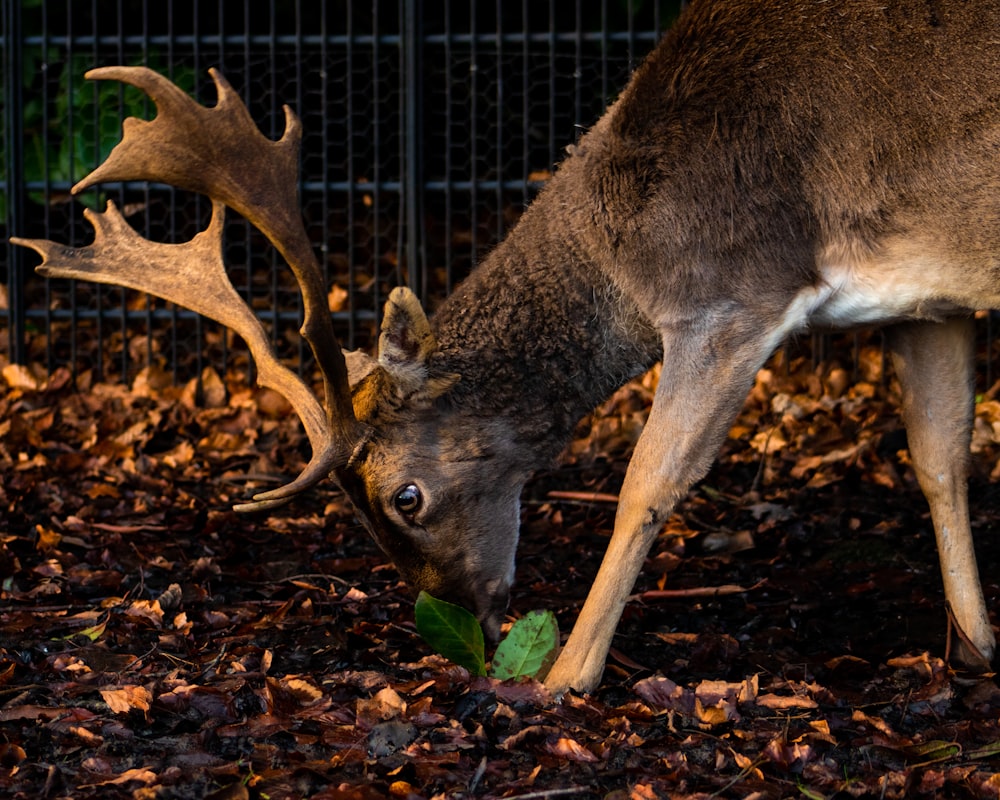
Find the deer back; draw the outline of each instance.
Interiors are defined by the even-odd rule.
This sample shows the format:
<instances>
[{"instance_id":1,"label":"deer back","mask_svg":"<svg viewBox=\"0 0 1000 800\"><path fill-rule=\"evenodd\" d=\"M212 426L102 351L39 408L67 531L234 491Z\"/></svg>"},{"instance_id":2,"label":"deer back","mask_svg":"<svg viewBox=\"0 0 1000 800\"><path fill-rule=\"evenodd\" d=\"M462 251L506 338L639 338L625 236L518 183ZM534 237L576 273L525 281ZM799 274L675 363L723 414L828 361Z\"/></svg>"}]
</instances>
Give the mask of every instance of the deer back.
<instances>
[{"instance_id":1,"label":"deer back","mask_svg":"<svg viewBox=\"0 0 1000 800\"><path fill-rule=\"evenodd\" d=\"M867 281L877 283L876 269L922 269L927 262L969 265L961 274L910 275L912 282L945 283L947 293L971 308L981 304L975 296L996 292L975 273L997 250L995 149L1000 138L996 76L1000 58L1000 10L995 3L856 2L828 3L779 0L766 3L696 3L638 71L623 95L567 162L582 161L563 193L584 200L575 213L597 260L640 304L651 319L692 314L724 299L738 305L786 307L788 297L828 277L825 270L868 271ZM874 320L852 318L834 307L825 322L840 325ZM918 265L911 256L916 249L928 253Z\"/></svg>"}]
</instances>

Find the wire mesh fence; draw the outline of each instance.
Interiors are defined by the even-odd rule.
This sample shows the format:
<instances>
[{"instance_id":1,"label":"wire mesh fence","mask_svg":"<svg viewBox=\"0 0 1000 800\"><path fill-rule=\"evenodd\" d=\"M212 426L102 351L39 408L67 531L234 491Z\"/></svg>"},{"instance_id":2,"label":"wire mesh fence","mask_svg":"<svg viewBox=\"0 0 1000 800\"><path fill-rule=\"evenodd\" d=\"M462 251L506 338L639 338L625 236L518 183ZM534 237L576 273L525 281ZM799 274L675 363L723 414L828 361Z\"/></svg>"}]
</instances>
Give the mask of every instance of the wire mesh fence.
<instances>
[{"instance_id":1,"label":"wire mesh fence","mask_svg":"<svg viewBox=\"0 0 1000 800\"><path fill-rule=\"evenodd\" d=\"M305 0L5 0L0 10L0 358L89 372L99 379L126 380L151 363L186 381L207 366L252 370L241 342L211 322L143 294L82 282L43 280L32 272L38 256L6 241L12 235L84 245L93 237L81 211L113 199L140 233L157 241L184 242L206 226L211 210L206 199L159 185L109 184L71 200L70 188L106 157L117 141L125 116L152 117L156 109L138 90L84 79L87 69L110 64L145 64L168 76L202 103L216 101L208 67L219 68L243 98L264 134L278 139L284 128L283 103L292 106L304 122L300 195L308 230L326 274L337 333L347 347L371 346L384 296L393 285L408 283L432 309L510 228L579 133L594 122L679 11L682 0L463 0L380 0L325 2ZM251 226L231 213L226 230L226 258L235 286L260 314L282 358L308 373L309 353L297 333L302 313L298 289L280 258ZM987 390L993 385L991 316L982 315L979 384ZM857 339L850 336L842 348L823 338L810 341L814 359L836 354L856 368Z\"/></svg>"},{"instance_id":2,"label":"wire mesh fence","mask_svg":"<svg viewBox=\"0 0 1000 800\"><path fill-rule=\"evenodd\" d=\"M0 342L9 360L91 371L99 379L128 379L150 362L185 380L209 364L221 370L246 363L242 345L214 324L143 294L82 282L43 280L32 272L38 256L6 242L11 234L84 246L93 236L81 210L114 200L141 234L157 241L184 242L208 224L208 200L161 185L107 184L71 200L69 189L103 159L118 140L124 116L153 117L156 108L138 90L83 78L87 68L112 64L149 65L210 106L216 99L207 68L218 67L245 101L261 130L275 140L284 131L283 103L291 105L303 121L300 193L303 217L324 269L337 331L347 347L370 345L384 297L393 285L408 283L432 309L508 230L581 130L593 123L678 11L680 2L452 1L309 2L302 0L195 2L175 0L8 0L0 24L0 55L4 70L0 157ZM298 290L280 258L251 226L231 213L226 225L226 260L235 285L263 319L282 358L308 371L308 353L296 332L302 315Z\"/></svg>"}]
</instances>

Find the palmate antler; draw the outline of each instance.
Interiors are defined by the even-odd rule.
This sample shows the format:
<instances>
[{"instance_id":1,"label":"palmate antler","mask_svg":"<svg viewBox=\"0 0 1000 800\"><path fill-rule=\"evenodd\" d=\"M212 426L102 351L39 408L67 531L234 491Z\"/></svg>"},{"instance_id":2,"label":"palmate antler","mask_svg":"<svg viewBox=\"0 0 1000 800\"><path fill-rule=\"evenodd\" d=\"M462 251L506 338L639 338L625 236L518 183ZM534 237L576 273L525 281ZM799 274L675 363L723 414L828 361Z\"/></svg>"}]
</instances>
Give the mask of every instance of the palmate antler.
<instances>
[{"instance_id":1,"label":"palmate antler","mask_svg":"<svg viewBox=\"0 0 1000 800\"><path fill-rule=\"evenodd\" d=\"M37 271L48 277L77 278L141 290L200 313L236 331L247 343L258 367L258 382L284 395L301 418L312 448L311 460L294 482L255 496L252 502L235 506L241 511L274 507L326 477L335 466L346 463L364 435L364 426L356 419L351 400L345 359L333 331L321 272L303 225L297 198L298 158L302 126L293 111L285 105L286 128L281 140L271 141L260 132L240 98L221 74L209 69L219 96L215 107L201 106L166 78L144 67L107 67L88 71L86 78L119 80L147 92L159 110L151 122L128 117L123 124L123 138L105 162L72 188L74 194L105 181L151 180L208 195L214 201L211 225L185 244L157 244L134 232L111 201L104 213L83 212L96 231L92 246L73 249L52 241L11 238L12 243L32 248L44 257ZM279 363L261 322L230 284L222 258L222 236L226 204L240 213L266 235L290 265L300 286L305 310L301 333L311 347L324 379L325 409L298 375Z\"/></svg>"}]
</instances>

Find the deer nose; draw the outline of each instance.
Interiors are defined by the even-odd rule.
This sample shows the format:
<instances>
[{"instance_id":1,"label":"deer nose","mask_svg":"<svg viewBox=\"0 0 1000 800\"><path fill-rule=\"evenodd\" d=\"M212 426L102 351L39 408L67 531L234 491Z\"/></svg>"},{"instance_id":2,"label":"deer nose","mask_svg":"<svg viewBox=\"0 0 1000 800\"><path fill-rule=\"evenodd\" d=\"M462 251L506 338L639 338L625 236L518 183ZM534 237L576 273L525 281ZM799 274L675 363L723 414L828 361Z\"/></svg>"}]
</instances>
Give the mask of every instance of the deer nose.
<instances>
[{"instance_id":1,"label":"deer nose","mask_svg":"<svg viewBox=\"0 0 1000 800\"><path fill-rule=\"evenodd\" d=\"M486 582L482 592L475 598L476 614L484 631L484 635L492 642L498 642L500 638L501 628L509 602L509 583L501 579Z\"/></svg>"}]
</instances>

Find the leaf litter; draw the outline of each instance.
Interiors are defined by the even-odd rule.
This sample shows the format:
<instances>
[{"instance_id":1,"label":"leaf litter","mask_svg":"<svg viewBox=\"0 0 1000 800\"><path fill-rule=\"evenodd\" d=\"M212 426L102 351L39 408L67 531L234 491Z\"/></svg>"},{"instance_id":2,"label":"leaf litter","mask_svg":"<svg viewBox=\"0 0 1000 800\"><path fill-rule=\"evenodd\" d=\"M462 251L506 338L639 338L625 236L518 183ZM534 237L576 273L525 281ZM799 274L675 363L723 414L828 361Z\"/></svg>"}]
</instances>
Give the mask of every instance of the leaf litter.
<instances>
[{"instance_id":1,"label":"leaf litter","mask_svg":"<svg viewBox=\"0 0 1000 800\"><path fill-rule=\"evenodd\" d=\"M148 368L129 387L4 363L0 416L0 795L12 798L504 798L983 798L1000 796L1000 695L991 676L970 676L944 663L947 625L929 516L909 468L891 377L883 375L877 346L860 348L857 373L786 357L762 372L715 468L682 504L654 546L616 636L602 685L594 694L554 700L540 683L479 677L433 653L414 629L412 596L361 529L333 483L268 516L238 517L230 504L302 467L309 448L288 410L267 391L247 388L241 375L206 374L202 383L173 387L168 376ZM581 424L559 467L540 474L526 490L522 544L511 614L551 608L565 636L578 612L612 529L615 499L657 379L655 372L626 386ZM976 407L971 507L988 605L998 605L997 491L1000 406L994 386Z\"/></svg>"}]
</instances>

